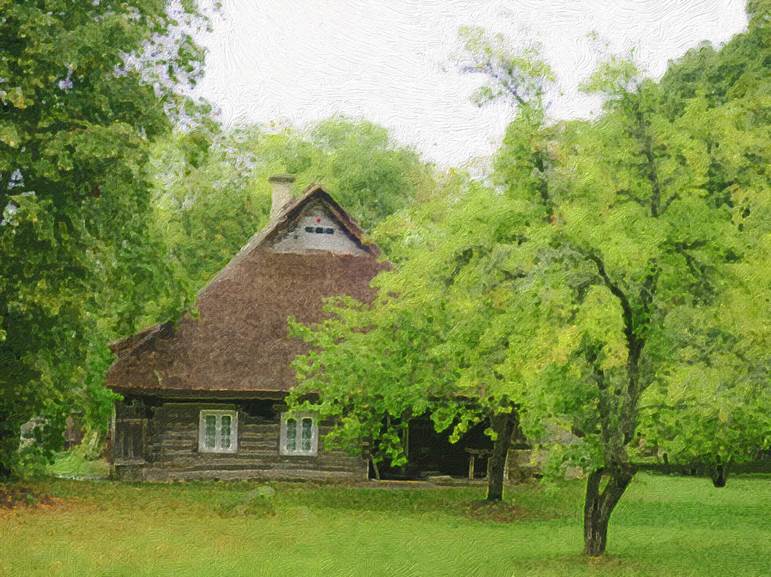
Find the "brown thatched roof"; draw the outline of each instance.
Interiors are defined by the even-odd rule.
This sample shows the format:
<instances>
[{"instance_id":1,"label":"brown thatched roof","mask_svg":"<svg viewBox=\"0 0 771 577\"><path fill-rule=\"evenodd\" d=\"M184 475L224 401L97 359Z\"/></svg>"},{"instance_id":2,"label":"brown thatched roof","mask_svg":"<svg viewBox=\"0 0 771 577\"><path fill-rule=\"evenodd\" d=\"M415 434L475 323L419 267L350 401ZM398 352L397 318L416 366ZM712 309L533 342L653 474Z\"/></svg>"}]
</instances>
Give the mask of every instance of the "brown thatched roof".
<instances>
[{"instance_id":1,"label":"brown thatched roof","mask_svg":"<svg viewBox=\"0 0 771 577\"><path fill-rule=\"evenodd\" d=\"M235 256L198 295L198 319L187 315L174 327L169 323L156 325L111 346L118 357L108 373L107 383L110 388L123 393L228 393L283 392L295 383L291 360L306 349L304 344L288 336L287 318L293 316L303 323L321 321L323 298L343 294L368 302L375 295L369 281L386 265L377 261L378 248L366 242L361 231L340 206L320 186L313 186L300 198L289 205ZM310 201L323 203L325 209L338 221L340 228L361 250L354 255L317 250L278 252L271 251L271 241L292 225Z\"/></svg>"}]
</instances>

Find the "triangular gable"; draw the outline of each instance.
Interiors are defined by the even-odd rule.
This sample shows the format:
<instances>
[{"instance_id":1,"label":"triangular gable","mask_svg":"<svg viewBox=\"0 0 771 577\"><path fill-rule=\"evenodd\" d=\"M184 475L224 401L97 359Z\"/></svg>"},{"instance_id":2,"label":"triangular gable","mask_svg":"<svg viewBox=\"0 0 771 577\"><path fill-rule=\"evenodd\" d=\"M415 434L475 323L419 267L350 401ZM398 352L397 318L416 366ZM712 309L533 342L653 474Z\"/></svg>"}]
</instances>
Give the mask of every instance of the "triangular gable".
<instances>
[{"instance_id":1,"label":"triangular gable","mask_svg":"<svg viewBox=\"0 0 771 577\"><path fill-rule=\"evenodd\" d=\"M305 203L297 215L285 226L278 229L267 239L261 245L277 253L303 253L320 251L337 254L364 255L370 254L359 240L349 232L345 225L322 199L313 199Z\"/></svg>"},{"instance_id":2,"label":"triangular gable","mask_svg":"<svg viewBox=\"0 0 771 577\"><path fill-rule=\"evenodd\" d=\"M312 205L320 206L338 225L336 234L344 234L364 254L368 254L374 257L378 257L380 253L379 248L373 243L367 241L363 231L333 197L318 184L314 184L309 186L301 196L288 204L259 232L254 235L249 241L213 279L200 291L199 296L206 292L221 279L226 277L246 256L256 249L277 243L299 225L300 221L307 209ZM277 252L294 252L290 249L282 250Z\"/></svg>"}]
</instances>

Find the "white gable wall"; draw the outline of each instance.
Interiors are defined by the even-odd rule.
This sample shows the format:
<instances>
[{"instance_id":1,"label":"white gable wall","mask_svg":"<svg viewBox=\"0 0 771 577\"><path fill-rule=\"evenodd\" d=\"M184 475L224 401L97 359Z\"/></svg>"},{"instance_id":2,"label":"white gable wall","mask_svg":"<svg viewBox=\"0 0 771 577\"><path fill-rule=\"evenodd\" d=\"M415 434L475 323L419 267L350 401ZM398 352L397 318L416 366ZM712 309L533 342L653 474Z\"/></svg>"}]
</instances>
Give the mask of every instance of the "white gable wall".
<instances>
[{"instance_id":1,"label":"white gable wall","mask_svg":"<svg viewBox=\"0 0 771 577\"><path fill-rule=\"evenodd\" d=\"M304 252L310 250L318 250L341 254L368 254L349 237L344 228L320 202L312 202L305 207L296 221L273 241L271 249L276 252Z\"/></svg>"}]
</instances>

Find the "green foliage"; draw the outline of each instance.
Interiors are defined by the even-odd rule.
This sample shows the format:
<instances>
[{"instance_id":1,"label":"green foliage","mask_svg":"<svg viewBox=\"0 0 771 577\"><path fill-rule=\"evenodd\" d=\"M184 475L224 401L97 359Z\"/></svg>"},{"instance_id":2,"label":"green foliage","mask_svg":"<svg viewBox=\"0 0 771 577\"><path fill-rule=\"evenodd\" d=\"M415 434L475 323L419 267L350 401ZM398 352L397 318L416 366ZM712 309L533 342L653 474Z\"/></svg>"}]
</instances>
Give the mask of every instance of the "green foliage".
<instances>
[{"instance_id":1,"label":"green foliage","mask_svg":"<svg viewBox=\"0 0 771 577\"><path fill-rule=\"evenodd\" d=\"M89 396L105 397L97 383L108 358L103 344L109 337L132 329L144 314L145 303L163 294L165 313L185 307L188 292L179 287L174 274L158 256L164 252L163 241L150 230L150 190L146 164L150 141L171 129L169 114L196 111L177 87L195 79L200 53L179 26L196 21L195 7L171 15L164 0L125 2L105 0L98 2L0 2L0 177L0 437L0 475L14 467L19 426L33 416L42 417L37 446L46 455L61 442L61 433L67 410Z\"/></svg>"},{"instance_id":2,"label":"green foliage","mask_svg":"<svg viewBox=\"0 0 771 577\"><path fill-rule=\"evenodd\" d=\"M157 230L171 248L170 261L178 263L195 287L200 287L234 255L246 241L267 222L271 204L268 177L280 173L290 173L296 176L294 191L297 195L311 183L320 182L366 229L431 190L433 183L432 169L422 162L414 151L395 145L385 129L368 122L334 118L319 123L304 133L290 128L285 129L250 127L219 133L213 130L202 130L174 135L155 145L152 161L154 180Z\"/></svg>"},{"instance_id":3,"label":"green foliage","mask_svg":"<svg viewBox=\"0 0 771 577\"><path fill-rule=\"evenodd\" d=\"M555 78L553 71L543 58L541 46L536 43L531 43L517 50L510 46L502 34L488 35L483 28L474 26L462 26L458 32L463 48L463 53L456 59L460 69L464 73L484 75L487 82L476 91L472 97L472 101L481 106L501 98L509 100L515 105L533 104L541 100Z\"/></svg>"},{"instance_id":4,"label":"green foliage","mask_svg":"<svg viewBox=\"0 0 771 577\"><path fill-rule=\"evenodd\" d=\"M599 119L549 125L541 104L541 66L516 64L484 70L496 87L489 97L511 96L520 106L495 161L497 192L469 183L386 220L380 227L398 266L377 278L380 295L372 308L338 302L330 308L332 320L297 332L312 345L312 352L296 361L300 386L292 398L295 403L314 392L320 396L301 405L339 419L334 435L350 443L379 440L387 458L401 462L399 427L413 415L432 413L437 429L453 426L456 438L470 422L519 407L523 429L533 443L552 449L552 457L619 480L598 495L608 516L634 473L633 460L666 453L671 462L727 463L753 459L769 447L769 290L769 147L768 98L753 63L769 60L765 27L759 24L715 54L716 70L744 54L748 60L719 98L706 98L706 88L690 90L688 83L709 87L708 79L675 76L694 56L689 55L660 83L644 78L631 61L612 56L584 86L603 96L606 108ZM475 31L466 46L474 60L504 62L501 51ZM501 81L501 69L512 75L510 83Z\"/></svg>"}]
</instances>

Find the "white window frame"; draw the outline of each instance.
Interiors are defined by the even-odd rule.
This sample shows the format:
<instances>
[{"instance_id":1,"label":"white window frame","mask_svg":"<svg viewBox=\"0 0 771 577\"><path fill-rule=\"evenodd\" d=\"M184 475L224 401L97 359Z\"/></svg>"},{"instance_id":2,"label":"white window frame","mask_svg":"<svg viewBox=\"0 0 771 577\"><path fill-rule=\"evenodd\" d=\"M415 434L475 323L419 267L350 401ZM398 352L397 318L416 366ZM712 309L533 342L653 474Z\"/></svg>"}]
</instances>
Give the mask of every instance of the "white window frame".
<instances>
[{"instance_id":1,"label":"white window frame","mask_svg":"<svg viewBox=\"0 0 771 577\"><path fill-rule=\"evenodd\" d=\"M318 441L319 435L318 422L318 418L316 414L307 412L301 413L290 413L286 412L281 414L280 439L280 454L288 456L316 456L318 453ZM310 451L304 451L301 449L302 435L302 420L310 417L312 422L311 431L311 447ZM287 427L289 419L295 419L296 435L296 450L290 451L287 447Z\"/></svg>"},{"instance_id":2,"label":"white window frame","mask_svg":"<svg viewBox=\"0 0 771 577\"><path fill-rule=\"evenodd\" d=\"M238 412L235 410L212 410L207 409L199 411L199 452L206 453L236 453L238 449ZM231 447L227 448L220 447L221 437L221 416L231 416ZM205 442L205 418L208 416L216 416L215 437L215 448L206 447Z\"/></svg>"}]
</instances>

